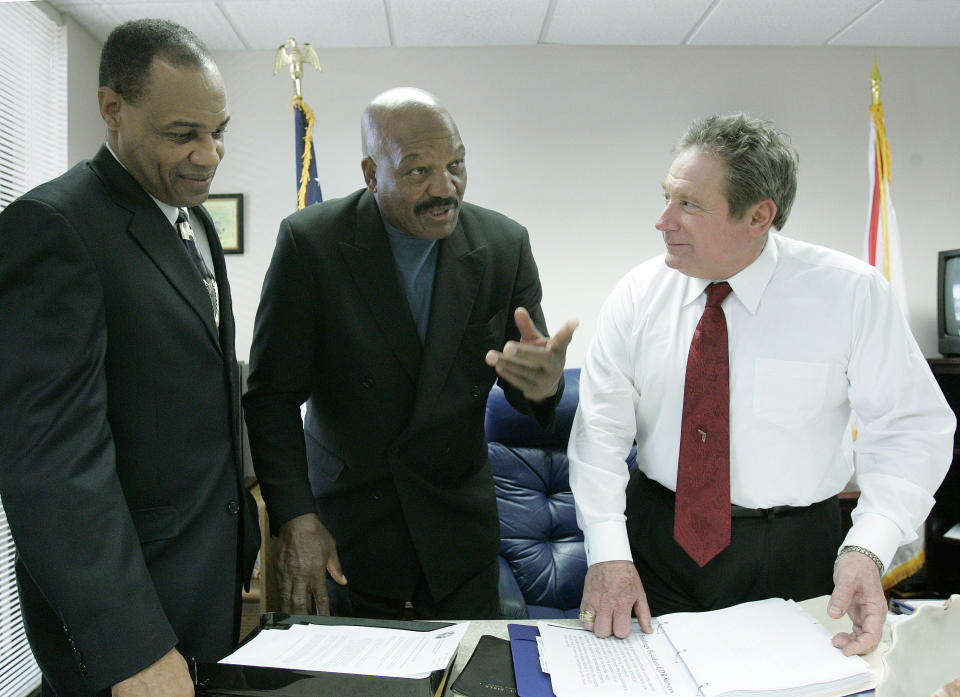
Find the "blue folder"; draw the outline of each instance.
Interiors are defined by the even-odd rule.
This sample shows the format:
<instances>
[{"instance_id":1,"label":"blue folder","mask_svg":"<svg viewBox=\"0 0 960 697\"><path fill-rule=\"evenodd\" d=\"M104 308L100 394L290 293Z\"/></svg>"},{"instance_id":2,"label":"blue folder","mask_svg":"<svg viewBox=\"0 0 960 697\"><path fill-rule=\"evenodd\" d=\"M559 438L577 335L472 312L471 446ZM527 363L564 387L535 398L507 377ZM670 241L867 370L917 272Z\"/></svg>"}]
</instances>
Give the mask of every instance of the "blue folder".
<instances>
[{"instance_id":1,"label":"blue folder","mask_svg":"<svg viewBox=\"0 0 960 697\"><path fill-rule=\"evenodd\" d=\"M555 697L549 676L541 671L537 641L539 634L538 628L534 625L507 624L513 661L518 697Z\"/></svg>"}]
</instances>

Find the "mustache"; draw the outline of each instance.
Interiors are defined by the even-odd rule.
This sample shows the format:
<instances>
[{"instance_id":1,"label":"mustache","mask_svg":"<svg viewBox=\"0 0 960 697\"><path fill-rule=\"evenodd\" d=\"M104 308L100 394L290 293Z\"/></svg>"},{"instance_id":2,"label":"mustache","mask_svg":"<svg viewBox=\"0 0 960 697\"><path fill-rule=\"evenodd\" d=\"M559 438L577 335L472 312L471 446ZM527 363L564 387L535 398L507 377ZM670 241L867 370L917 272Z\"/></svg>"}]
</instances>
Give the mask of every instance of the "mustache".
<instances>
[{"instance_id":1,"label":"mustache","mask_svg":"<svg viewBox=\"0 0 960 697\"><path fill-rule=\"evenodd\" d=\"M459 204L459 200L454 197L441 198L439 197L433 197L425 201L416 205L414 211L418 215L434 208L449 206L456 208Z\"/></svg>"}]
</instances>

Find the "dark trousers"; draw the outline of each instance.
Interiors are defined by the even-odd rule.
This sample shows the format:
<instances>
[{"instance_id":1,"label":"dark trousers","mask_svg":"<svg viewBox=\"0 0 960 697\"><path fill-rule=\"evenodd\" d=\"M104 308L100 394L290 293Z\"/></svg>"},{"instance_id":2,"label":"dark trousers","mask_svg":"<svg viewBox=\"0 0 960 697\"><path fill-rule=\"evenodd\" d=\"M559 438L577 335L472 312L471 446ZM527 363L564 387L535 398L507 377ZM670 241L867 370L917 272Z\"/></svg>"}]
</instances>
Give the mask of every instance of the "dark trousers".
<instances>
[{"instance_id":1,"label":"dark trousers","mask_svg":"<svg viewBox=\"0 0 960 697\"><path fill-rule=\"evenodd\" d=\"M635 470L627 487L627 529L634 561L654 616L673 612L713 610L749 601L773 597L800 600L831 593L833 562L842 537L839 502L836 496L804 508L795 508L771 517L732 517L731 545L700 568L673 538L674 514L674 493Z\"/></svg>"},{"instance_id":2,"label":"dark trousers","mask_svg":"<svg viewBox=\"0 0 960 697\"><path fill-rule=\"evenodd\" d=\"M495 558L493 563L484 568L451 593L439 599L434 599L422 573L411 598L413 619L440 620L496 619L500 617L499 597L498 592L499 565ZM411 619L410 614L405 611L406 601L369 594L352 588L340 586L328 579L327 585L330 598L332 614L340 616L381 619Z\"/></svg>"}]
</instances>

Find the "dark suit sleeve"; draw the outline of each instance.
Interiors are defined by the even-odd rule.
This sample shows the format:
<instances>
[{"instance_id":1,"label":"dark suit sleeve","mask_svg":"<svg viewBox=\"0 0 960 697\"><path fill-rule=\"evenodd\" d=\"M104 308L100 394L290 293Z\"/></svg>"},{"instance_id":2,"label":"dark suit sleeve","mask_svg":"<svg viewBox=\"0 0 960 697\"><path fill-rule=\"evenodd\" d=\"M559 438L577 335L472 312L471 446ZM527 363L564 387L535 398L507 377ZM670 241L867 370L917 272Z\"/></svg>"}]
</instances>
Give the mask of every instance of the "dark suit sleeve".
<instances>
[{"instance_id":1,"label":"dark suit sleeve","mask_svg":"<svg viewBox=\"0 0 960 697\"><path fill-rule=\"evenodd\" d=\"M299 409L309 395L315 369L317 334L323 310L310 269L299 252L288 222L284 221L281 225L275 252L265 278L255 324L247 392L244 398L244 408L254 465L270 518L271 529L275 533L283 523L297 516L315 511L308 478L303 426Z\"/></svg>"},{"instance_id":2,"label":"dark suit sleeve","mask_svg":"<svg viewBox=\"0 0 960 697\"><path fill-rule=\"evenodd\" d=\"M527 231L523 228L516 278L506 332L506 340L520 340L520 334L513 317L514 310L518 307L526 307L535 325L543 335L549 336L544 316L541 308L542 290L537 267L532 252ZM504 380L498 378L498 383L503 389L508 402L520 412L534 417L543 428L552 429L554 421L555 409L562 395L564 385L562 375L555 395L538 403L532 402L522 395L521 391Z\"/></svg>"},{"instance_id":3,"label":"dark suit sleeve","mask_svg":"<svg viewBox=\"0 0 960 697\"><path fill-rule=\"evenodd\" d=\"M104 365L107 335L101 287L90 254L68 220L46 205L20 200L0 214L0 472L0 492L22 566L57 615L74 646L76 665L95 689L105 688L152 664L177 643L157 597L117 475L113 440L107 417L107 379Z\"/></svg>"}]
</instances>

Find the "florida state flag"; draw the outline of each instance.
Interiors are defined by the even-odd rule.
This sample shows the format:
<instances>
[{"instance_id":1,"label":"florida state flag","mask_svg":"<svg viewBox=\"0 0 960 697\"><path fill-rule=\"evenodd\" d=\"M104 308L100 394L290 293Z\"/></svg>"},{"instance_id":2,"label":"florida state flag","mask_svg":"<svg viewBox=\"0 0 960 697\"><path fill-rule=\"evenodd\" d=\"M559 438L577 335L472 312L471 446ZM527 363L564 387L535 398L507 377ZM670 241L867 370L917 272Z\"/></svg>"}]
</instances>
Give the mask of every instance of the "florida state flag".
<instances>
[{"instance_id":1,"label":"florida state flag","mask_svg":"<svg viewBox=\"0 0 960 697\"><path fill-rule=\"evenodd\" d=\"M883 106L880 97L880 76L875 59L872 77L872 87L873 97L870 109L870 134L868 154L870 185L870 203L864 250L864 259L879 270L887 279L906 319L909 315L902 260L899 229L890 193L891 171L890 147L885 130ZM899 548L895 554L882 580L884 589L888 589L917 572L924 565L924 531L922 527L917 532L916 539Z\"/></svg>"}]
</instances>

